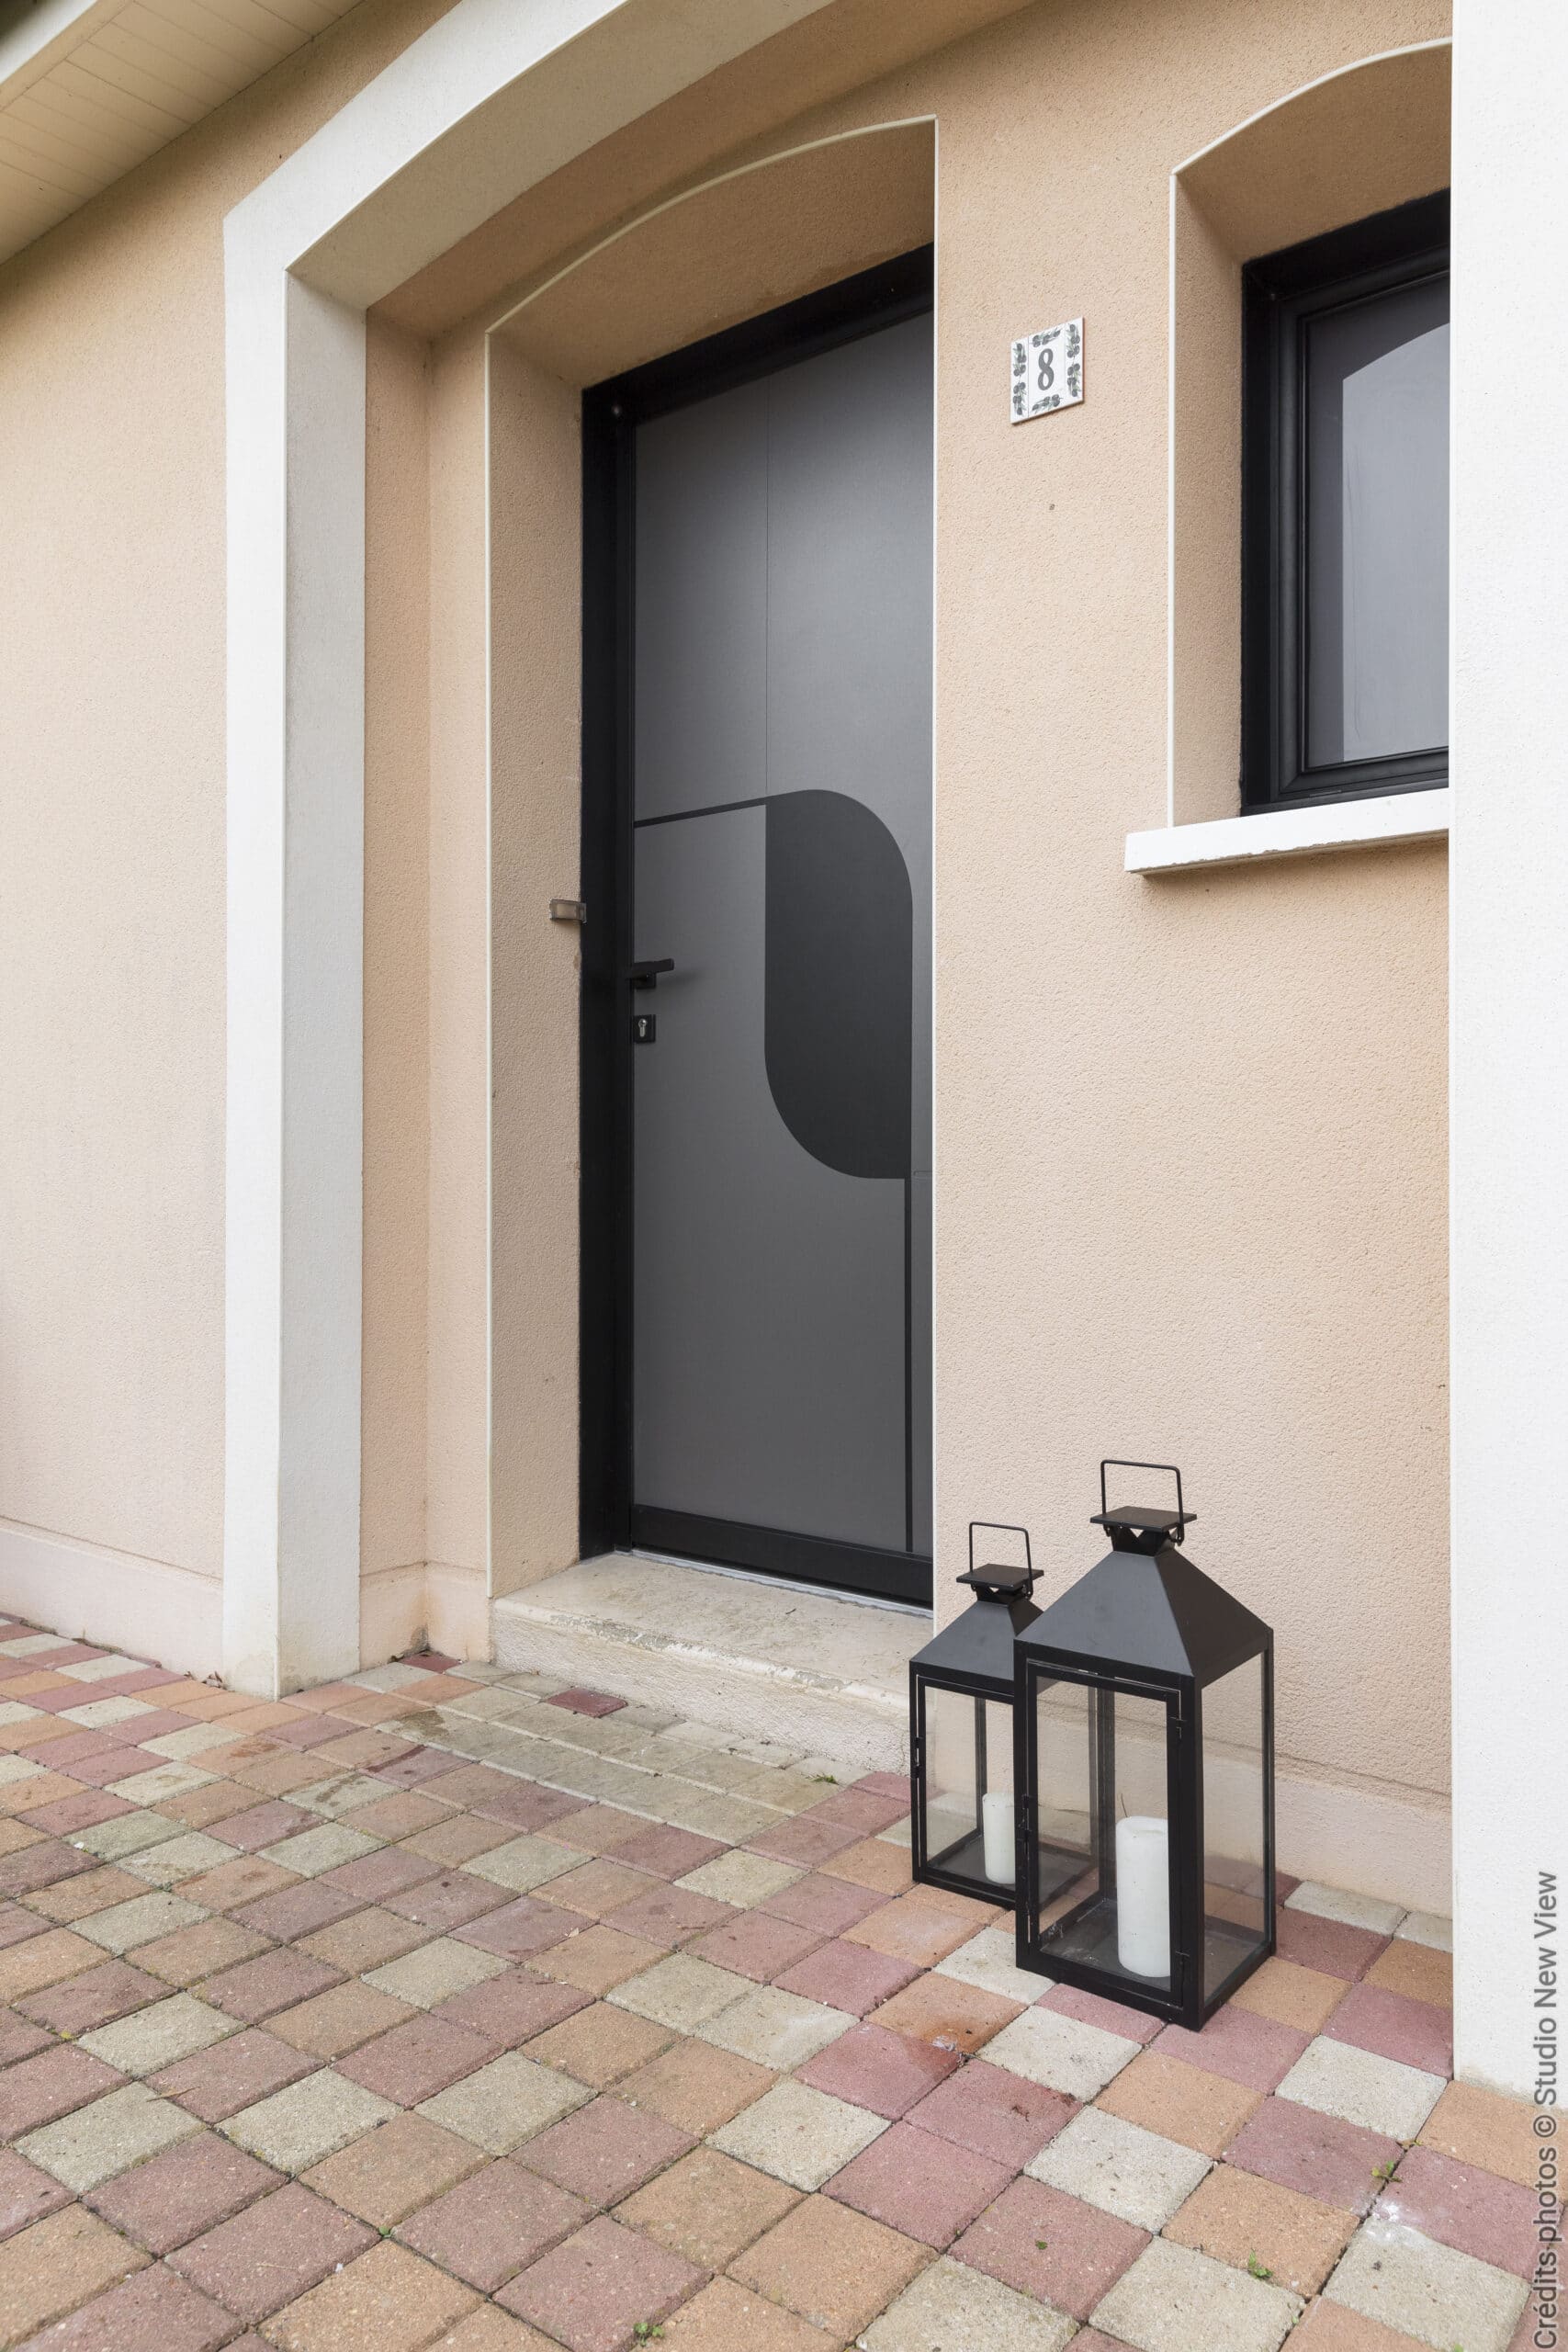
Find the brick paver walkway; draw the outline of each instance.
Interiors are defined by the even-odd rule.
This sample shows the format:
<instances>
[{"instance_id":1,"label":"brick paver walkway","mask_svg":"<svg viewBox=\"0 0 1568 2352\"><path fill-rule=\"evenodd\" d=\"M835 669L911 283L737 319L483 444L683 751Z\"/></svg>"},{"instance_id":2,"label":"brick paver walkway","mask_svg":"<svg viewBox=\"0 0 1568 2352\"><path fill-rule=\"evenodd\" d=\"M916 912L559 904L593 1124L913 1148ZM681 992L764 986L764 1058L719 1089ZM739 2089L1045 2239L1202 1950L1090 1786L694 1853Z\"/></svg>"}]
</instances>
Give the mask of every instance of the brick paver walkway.
<instances>
[{"instance_id":1,"label":"brick paver walkway","mask_svg":"<svg viewBox=\"0 0 1568 2352\"><path fill-rule=\"evenodd\" d=\"M736 1746L668 1717L489 1668L408 1662L270 1706L0 1619L0 2344L63 2352L608 2352L656 2339L674 2352L1271 2352L1295 2324L1303 2352L1506 2352L1529 2341L1535 2152L1527 2109L1450 2081L1449 1968L1441 1923L1300 1886L1280 1916L1280 1951L1199 2038L1018 1973L996 1911L908 1883L905 1782L882 1774L840 1786L829 1761Z\"/></svg>"}]
</instances>

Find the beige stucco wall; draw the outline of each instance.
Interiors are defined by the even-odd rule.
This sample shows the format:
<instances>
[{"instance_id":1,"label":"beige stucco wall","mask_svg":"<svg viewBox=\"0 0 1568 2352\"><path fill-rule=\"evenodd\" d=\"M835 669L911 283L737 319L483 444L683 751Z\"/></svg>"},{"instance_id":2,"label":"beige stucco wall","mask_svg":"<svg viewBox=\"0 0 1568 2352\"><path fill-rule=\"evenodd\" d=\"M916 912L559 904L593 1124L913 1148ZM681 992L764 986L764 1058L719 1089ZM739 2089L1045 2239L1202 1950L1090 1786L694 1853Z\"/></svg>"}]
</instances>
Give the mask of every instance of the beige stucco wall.
<instances>
[{"instance_id":1,"label":"beige stucco wall","mask_svg":"<svg viewBox=\"0 0 1568 2352\"><path fill-rule=\"evenodd\" d=\"M709 170L872 124L932 117L938 129L937 1116L938 1610L950 1612L965 1521L977 1512L1029 1521L1053 1591L1092 1559L1095 1464L1105 1450L1181 1460L1200 1517L1194 1553L1277 1627L1286 1851L1345 1851L1345 1875L1373 1884L1391 1837L1420 1848L1415 1876L1440 1886L1447 1765L1444 1096L1446 854L1431 846L1145 882L1122 872L1122 834L1163 820L1167 790L1167 430L1170 171L1198 150L1317 74L1446 29L1437 6L1338 6L1286 26L1224 0L1174 8L1036 9L716 158ZM603 254L574 217L579 268L503 331L570 385L649 355L648 316L666 305L669 345L689 338L692 271L729 288L735 234L700 226L702 198ZM1015 432L998 393L1012 334L1081 309L1088 322L1089 396L1081 411ZM1235 808L1235 763L1223 727L1203 775L1197 815ZM574 1464L566 1429L533 1460L534 1491L564 1494ZM1373 200L1416 192L1444 176L1433 140L1404 126L1413 177ZM1224 606L1207 615L1210 676L1235 674ZM730 316L796 290L772 263ZM552 1244L528 1195L538 1246L570 1247L570 1191L560 1185ZM533 712L569 759L573 735L565 698ZM1053 156L1051 204L1020 201L1043 148ZM1254 243L1228 215L1226 263L1272 242L1267 210ZM779 167L773 256L800 210ZM493 1176L498 1229L514 1184L498 1134ZM553 278L549 259L506 285L507 301ZM497 966L495 1028L523 1017ZM514 662L526 619L491 620ZM690 153L671 139L668 186L682 186ZM1188 428L1193 474L1217 461ZM558 554L558 516L541 522L540 550Z\"/></svg>"},{"instance_id":2,"label":"beige stucco wall","mask_svg":"<svg viewBox=\"0 0 1568 2352\"><path fill-rule=\"evenodd\" d=\"M223 214L443 10L439 0L373 0L0 269L0 1099L5 1104L0 1198L0 1600L29 1614L208 1670L218 1663L223 1472L224 764ZM387 1162L370 1141L371 1184Z\"/></svg>"},{"instance_id":3,"label":"beige stucco wall","mask_svg":"<svg viewBox=\"0 0 1568 2352\"><path fill-rule=\"evenodd\" d=\"M1278 1628L1280 1759L1301 1787L1348 1791L1379 1835L1434 1806L1446 1781L1443 1077L1445 856L1430 847L1147 882L1122 873L1122 836L1164 817L1169 172L1188 155L1317 74L1447 28L1441 0L1334 0L1264 13L1240 0L1083 0L1034 7L840 96L888 20L858 0L829 67L827 21L619 135L384 310L369 350L366 1028L366 1644L377 1655L424 1627L460 1646L480 1638L487 1563L502 1589L556 1566L571 1541L574 1448L573 939L545 921L545 899L574 888L576 448L570 373L605 363L601 314L580 301L549 360L483 343L488 322L638 207L730 163L870 124L935 119L939 241L937 759L937 1371L939 1606L973 1513L1029 1521L1054 1589L1089 1561L1093 1468L1103 1450L1179 1457L1201 1516L1194 1552ZM0 941L9 1118L0 1520L66 1540L96 1631L134 1590L144 1645L171 1654L215 1590L221 1508L223 899L221 214L439 9L378 0L0 274L0 584L13 914ZM1014 431L999 395L1011 335L1083 311L1089 392L1082 409ZM670 342L697 331L674 293L680 236L661 246ZM798 289L772 280L724 295L742 311ZM15 1546L0 1600L29 1602Z\"/></svg>"}]
</instances>

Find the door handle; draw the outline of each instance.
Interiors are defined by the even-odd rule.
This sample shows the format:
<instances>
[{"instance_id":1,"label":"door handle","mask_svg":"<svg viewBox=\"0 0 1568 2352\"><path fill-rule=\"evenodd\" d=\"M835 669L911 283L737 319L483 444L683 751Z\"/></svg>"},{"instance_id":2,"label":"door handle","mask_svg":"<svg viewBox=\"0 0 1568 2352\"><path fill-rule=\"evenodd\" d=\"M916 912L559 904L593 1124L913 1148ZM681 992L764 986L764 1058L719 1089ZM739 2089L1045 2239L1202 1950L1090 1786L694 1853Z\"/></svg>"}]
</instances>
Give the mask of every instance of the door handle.
<instances>
[{"instance_id":1,"label":"door handle","mask_svg":"<svg viewBox=\"0 0 1568 2352\"><path fill-rule=\"evenodd\" d=\"M650 989L655 988L660 975L672 972L674 968L673 958L665 958L633 962L626 976L630 985L635 989Z\"/></svg>"}]
</instances>

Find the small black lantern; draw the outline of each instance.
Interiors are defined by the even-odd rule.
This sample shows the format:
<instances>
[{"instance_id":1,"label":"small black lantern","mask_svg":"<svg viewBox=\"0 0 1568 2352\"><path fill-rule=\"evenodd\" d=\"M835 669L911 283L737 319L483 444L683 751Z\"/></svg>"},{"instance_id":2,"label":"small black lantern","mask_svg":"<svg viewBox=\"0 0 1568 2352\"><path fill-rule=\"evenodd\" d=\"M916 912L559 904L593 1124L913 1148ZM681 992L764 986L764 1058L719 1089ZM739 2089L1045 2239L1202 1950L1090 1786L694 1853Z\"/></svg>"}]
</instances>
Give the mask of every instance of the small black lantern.
<instances>
[{"instance_id":1,"label":"small black lantern","mask_svg":"<svg viewBox=\"0 0 1568 2352\"><path fill-rule=\"evenodd\" d=\"M1018 1964L1196 2030L1274 1950L1274 1885L1272 1632L1182 1555L1175 1544L1195 1515L1183 1510L1180 1475L1171 1464L1101 1463L1101 1511L1092 1520L1110 1532L1111 1552L1019 1634L1015 1704L1021 1873L1018 1906ZM1106 1473L1111 1469L1165 1472L1176 1478L1176 1511L1108 1502Z\"/></svg>"},{"instance_id":2,"label":"small black lantern","mask_svg":"<svg viewBox=\"0 0 1568 2352\"><path fill-rule=\"evenodd\" d=\"M972 1521L969 1530L969 1568L955 1581L973 1589L974 1602L910 1660L913 1880L1010 1907L1015 1898L1016 1817L1013 1713L1015 1639L1040 1613L1031 1597L1034 1580L1027 1530ZM976 1529L989 1534L1022 1537L1022 1565L976 1564Z\"/></svg>"}]
</instances>

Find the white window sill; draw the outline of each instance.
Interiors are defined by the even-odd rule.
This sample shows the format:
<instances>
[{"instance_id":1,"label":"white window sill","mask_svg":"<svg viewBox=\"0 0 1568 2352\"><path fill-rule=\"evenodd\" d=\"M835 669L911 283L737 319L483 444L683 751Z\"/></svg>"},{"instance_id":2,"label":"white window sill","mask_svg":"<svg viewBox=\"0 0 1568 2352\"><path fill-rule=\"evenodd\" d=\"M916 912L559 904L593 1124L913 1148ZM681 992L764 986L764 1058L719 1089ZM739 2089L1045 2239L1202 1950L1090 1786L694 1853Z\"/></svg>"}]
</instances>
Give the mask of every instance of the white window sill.
<instances>
[{"instance_id":1,"label":"white window sill","mask_svg":"<svg viewBox=\"0 0 1568 2352\"><path fill-rule=\"evenodd\" d=\"M1450 788L1444 787L1164 827L1126 835L1124 870L1151 876L1213 865L1250 864L1258 861L1446 837L1449 830Z\"/></svg>"}]
</instances>

